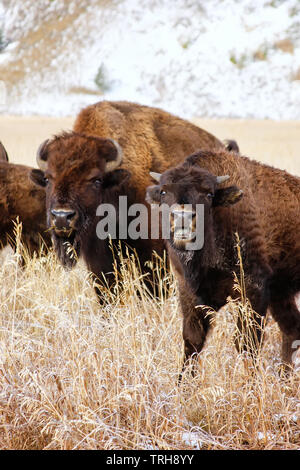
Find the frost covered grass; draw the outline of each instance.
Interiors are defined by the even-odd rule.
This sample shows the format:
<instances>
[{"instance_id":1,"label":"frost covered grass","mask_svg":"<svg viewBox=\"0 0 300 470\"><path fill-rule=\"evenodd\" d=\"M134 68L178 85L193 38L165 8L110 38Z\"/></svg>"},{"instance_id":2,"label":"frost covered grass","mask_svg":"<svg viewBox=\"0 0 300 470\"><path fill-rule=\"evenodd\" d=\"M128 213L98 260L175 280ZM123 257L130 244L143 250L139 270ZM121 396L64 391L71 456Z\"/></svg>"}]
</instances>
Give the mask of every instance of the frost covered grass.
<instances>
[{"instance_id":1,"label":"frost covered grass","mask_svg":"<svg viewBox=\"0 0 300 470\"><path fill-rule=\"evenodd\" d=\"M187 369L180 387L177 382L182 359L181 319L174 280L157 264L161 286L159 299L153 299L146 289L134 260L123 264L116 289L110 292L103 287L104 305L98 304L89 274L81 263L68 273L58 263L54 253L28 261L23 269L18 265L19 253L1 257L0 273L0 449L300 449L300 372L285 377L281 371L279 329L270 316L267 323L264 346L259 356L256 368L235 351L233 342L237 304L230 303L216 315L212 332L200 357L194 378ZM196 121L222 139L229 137L236 138L243 152L252 157L288 169L294 174L300 174L298 147L299 123L280 123L249 121ZM3 140L13 161L34 164L36 148L43 139L62 128L71 127L71 120L2 117L0 121Z\"/></svg>"},{"instance_id":2,"label":"frost covered grass","mask_svg":"<svg viewBox=\"0 0 300 470\"><path fill-rule=\"evenodd\" d=\"M177 382L182 360L181 319L176 296L176 286L171 274L167 274L160 259L155 263L161 287L159 299L155 299L148 293L133 257L127 261L122 257L122 264L115 289L109 291L103 286L103 305L99 305L94 293L90 276L81 264L68 273L59 265L53 253L33 260L28 259L24 270L17 264L21 248L20 243L17 254L5 257L0 269L1 290L0 295L0 449L297 449L300 445L300 376L295 373L287 377L282 375L280 360L280 335L277 327L270 318L266 330L265 344L259 356L256 368L235 351L232 340L236 332L234 319L240 305L231 302L213 319L214 327L197 365L195 378L187 368L180 387Z\"/></svg>"}]
</instances>

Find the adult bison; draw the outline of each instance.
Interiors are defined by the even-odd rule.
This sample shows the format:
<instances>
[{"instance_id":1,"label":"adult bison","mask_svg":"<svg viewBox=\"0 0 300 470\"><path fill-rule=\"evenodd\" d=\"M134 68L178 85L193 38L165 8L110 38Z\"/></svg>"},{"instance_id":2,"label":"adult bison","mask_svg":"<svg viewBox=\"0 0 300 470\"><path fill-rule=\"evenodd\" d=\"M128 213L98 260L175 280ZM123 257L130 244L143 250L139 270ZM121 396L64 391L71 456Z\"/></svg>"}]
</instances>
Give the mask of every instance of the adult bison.
<instances>
[{"instance_id":1,"label":"adult bison","mask_svg":"<svg viewBox=\"0 0 300 470\"><path fill-rule=\"evenodd\" d=\"M212 135L188 122L159 109L126 102L102 102L82 109L77 118L72 132L65 132L41 144L36 159L41 170L33 170L31 176L34 182L46 188L47 198L47 216L57 254L64 265L71 266L76 262L76 258L81 254L91 272L101 279L103 272L108 278L113 266L113 257L108 239L99 239L95 230L100 219L96 215L98 207L107 203L113 205L117 210L117 235L121 215L118 211L119 196L126 196L128 208L134 203L144 203L145 191L150 182L149 171L162 171L183 161L186 155L198 149L210 149L225 148L223 144ZM162 254L163 244L161 240L135 239L129 234L125 242L135 249L143 267L146 260L151 259L152 249ZM78 255L74 257L74 249Z\"/></svg>"},{"instance_id":2,"label":"adult bison","mask_svg":"<svg viewBox=\"0 0 300 470\"><path fill-rule=\"evenodd\" d=\"M45 192L43 188L38 188L30 179L31 167L15 164L9 162L7 153L2 143L0 141L0 243L2 248L9 244L15 250L15 223L18 219L22 224L22 241L29 255L32 256L34 252L39 253L42 240L49 245L51 244L51 239L47 230L45 210Z\"/></svg>"},{"instance_id":3,"label":"adult bison","mask_svg":"<svg viewBox=\"0 0 300 470\"><path fill-rule=\"evenodd\" d=\"M279 325L283 337L282 348L283 358L286 363L291 363L292 356L300 342L300 313L295 302L295 296L300 290L300 243L299 239L300 225L300 179L285 172L221 149L214 151L202 151L194 153L178 166L163 173L151 175L160 183L147 189L147 198L150 203L166 204L170 208L169 215L171 223L170 236L166 242L171 262L179 279L179 293L183 319L183 334L186 360L202 350L210 325L206 305L217 311L225 304L228 296L235 298L237 293L234 289L234 272L239 276L240 270L235 233L240 237L246 292L253 309L252 321L241 341L236 344L239 350L247 350L254 356L261 341L261 327L268 308ZM193 246L197 230L203 230L203 245ZM239 318L238 325L241 330L245 328L246 318ZM195 208L203 210L197 220Z\"/></svg>"}]
</instances>

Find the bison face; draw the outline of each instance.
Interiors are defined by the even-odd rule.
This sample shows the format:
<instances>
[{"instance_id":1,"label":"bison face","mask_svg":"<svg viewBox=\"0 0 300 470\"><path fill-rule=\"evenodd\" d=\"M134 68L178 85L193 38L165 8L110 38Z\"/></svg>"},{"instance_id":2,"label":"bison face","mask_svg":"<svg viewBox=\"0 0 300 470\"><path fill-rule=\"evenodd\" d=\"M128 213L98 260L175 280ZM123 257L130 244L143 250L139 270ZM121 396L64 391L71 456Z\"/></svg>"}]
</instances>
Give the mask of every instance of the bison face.
<instances>
[{"instance_id":1,"label":"bison face","mask_svg":"<svg viewBox=\"0 0 300 470\"><path fill-rule=\"evenodd\" d=\"M111 202L129 176L128 171L118 168L122 161L122 152L118 144L112 140L82 135L74 133L66 133L54 138L51 142L47 141L40 146L37 156L37 162L41 170L31 171L31 177L34 182L46 188L47 221L58 257L65 266L73 267L81 252L96 236L96 211L99 205L104 202Z\"/></svg>"},{"instance_id":2,"label":"bison face","mask_svg":"<svg viewBox=\"0 0 300 470\"><path fill-rule=\"evenodd\" d=\"M213 208L217 206L228 206L236 203L241 199L243 192L235 186L231 186L226 188L220 188L219 185L227 180L230 176L216 176L199 167L187 167L181 166L167 171L163 174L151 173L151 176L158 181L158 185L148 187L146 193L146 199L148 203L160 204L162 208L165 204L170 210L169 214L170 220L170 237L169 242L175 249L184 250L196 239L198 227L197 223L202 222L197 219L197 207L201 206L204 225L204 234L210 232L210 228L212 224Z\"/></svg>"}]
</instances>

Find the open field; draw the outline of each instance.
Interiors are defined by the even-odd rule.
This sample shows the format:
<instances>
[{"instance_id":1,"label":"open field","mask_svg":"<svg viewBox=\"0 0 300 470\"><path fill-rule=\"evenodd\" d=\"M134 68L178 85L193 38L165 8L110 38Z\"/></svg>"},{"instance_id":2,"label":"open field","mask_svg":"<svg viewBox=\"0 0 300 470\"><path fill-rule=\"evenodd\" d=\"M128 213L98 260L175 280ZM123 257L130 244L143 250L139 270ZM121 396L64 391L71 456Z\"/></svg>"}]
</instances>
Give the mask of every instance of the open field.
<instances>
[{"instance_id":1,"label":"open field","mask_svg":"<svg viewBox=\"0 0 300 470\"><path fill-rule=\"evenodd\" d=\"M120 284L110 293L103 286L104 304L99 307L88 273L81 263L68 273L59 265L53 253L28 261L23 270L18 266L18 254L5 257L0 267L0 449L286 449L300 449L300 370L286 377L282 375L280 359L280 334L277 326L270 317L266 327L265 344L260 354L256 371L233 347L233 337L236 333L234 319L238 309L232 301L213 320L215 325L200 360L196 375L193 379L188 369L180 386L176 385L183 351L180 314L177 302L176 287L171 274L165 272L160 261L155 266L161 282L161 300L153 299L146 291L133 260L124 263L119 276ZM244 154L300 175L300 122L217 121L197 120L200 125L221 138L235 138ZM0 138L7 148L12 161L34 165L36 149L41 141L50 135L72 126L72 119L2 117L0 121Z\"/></svg>"},{"instance_id":2,"label":"open field","mask_svg":"<svg viewBox=\"0 0 300 470\"><path fill-rule=\"evenodd\" d=\"M285 122L262 120L230 120L194 119L193 122L212 133L221 139L232 138L238 141L242 154L263 162L286 170L294 174L300 175L300 121L283 121ZM63 130L71 129L73 124L73 118L58 118L34 116L25 118L20 116L0 116L0 139L6 147L13 162L31 165L35 165L35 156L36 150L41 142L50 136Z\"/></svg>"}]
</instances>

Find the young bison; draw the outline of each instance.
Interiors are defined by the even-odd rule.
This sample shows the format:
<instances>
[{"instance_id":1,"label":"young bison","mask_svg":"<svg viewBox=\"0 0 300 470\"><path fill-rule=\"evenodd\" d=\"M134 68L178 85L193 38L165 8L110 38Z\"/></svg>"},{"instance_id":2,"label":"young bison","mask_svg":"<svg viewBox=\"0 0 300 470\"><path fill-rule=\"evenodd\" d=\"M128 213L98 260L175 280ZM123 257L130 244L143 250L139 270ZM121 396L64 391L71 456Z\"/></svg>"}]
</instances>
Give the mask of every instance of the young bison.
<instances>
[{"instance_id":1,"label":"young bison","mask_svg":"<svg viewBox=\"0 0 300 470\"><path fill-rule=\"evenodd\" d=\"M300 339L300 314L295 301L295 296L300 290L300 220L300 179L285 172L224 150L197 152L187 158L184 163L159 175L151 174L160 183L147 189L147 199L149 203L165 204L172 208L170 212L171 228L170 237L166 242L169 255L179 281L180 302L183 315L183 334L186 360L203 348L210 325L206 310L201 306L208 306L217 311L225 304L228 296L235 298L237 294L233 289L235 272L239 277L239 264L237 254L235 233L239 233L245 278L246 293L254 311L253 323L242 340L237 346L238 350L245 350L254 355L261 340L261 326L268 307L281 330L283 338L282 347L283 358L286 363L291 363L292 355ZM198 224L197 229L203 229L204 246L196 251L187 249L195 238L196 204L204 210L204 225ZM240 321L238 326L242 329L245 325ZM187 204L191 204L187 212Z\"/></svg>"},{"instance_id":2,"label":"young bison","mask_svg":"<svg viewBox=\"0 0 300 470\"><path fill-rule=\"evenodd\" d=\"M31 176L34 182L46 188L47 198L47 216L57 254L64 265L71 266L77 261L75 256L70 257L70 246L74 248L78 256L81 254L91 272L101 279L103 273L108 277L113 270L113 258L108 239L98 239L96 232L96 226L100 219L96 214L98 206L105 203L111 203L117 210L117 235L119 231L120 215L118 211L119 196L127 196L128 207L134 203L144 203L146 188L151 180L148 171L163 171L183 161L186 155L198 149L209 149L226 148L217 138L192 124L159 109L126 102L101 102L83 109L76 120L73 132L64 133L42 144L38 152L37 160L40 170L33 170ZM153 249L162 254L163 242L159 240L132 239L129 235L125 242L137 251L142 268L146 260L151 259Z\"/></svg>"},{"instance_id":3,"label":"young bison","mask_svg":"<svg viewBox=\"0 0 300 470\"><path fill-rule=\"evenodd\" d=\"M0 241L1 249L8 244L15 250L14 222L18 219L22 224L22 241L30 256L35 252L39 254L42 238L48 246L52 242L48 231L47 230L45 210L45 190L37 187L30 179L30 175L32 168L17 164L9 163L7 153L2 143L0 141Z\"/></svg>"}]
</instances>

